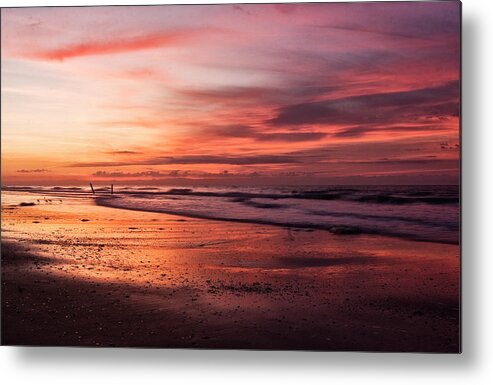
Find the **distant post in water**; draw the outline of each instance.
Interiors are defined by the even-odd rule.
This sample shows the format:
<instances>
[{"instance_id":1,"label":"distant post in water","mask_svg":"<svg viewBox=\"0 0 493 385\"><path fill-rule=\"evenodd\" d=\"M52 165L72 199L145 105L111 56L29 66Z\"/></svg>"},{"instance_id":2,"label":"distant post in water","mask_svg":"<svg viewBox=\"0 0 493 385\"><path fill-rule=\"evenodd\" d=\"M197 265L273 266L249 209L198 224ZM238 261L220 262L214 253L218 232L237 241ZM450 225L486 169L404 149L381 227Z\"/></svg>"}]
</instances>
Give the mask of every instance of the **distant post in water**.
<instances>
[{"instance_id":1,"label":"distant post in water","mask_svg":"<svg viewBox=\"0 0 493 385\"><path fill-rule=\"evenodd\" d=\"M111 194L113 194L113 184L111 184Z\"/></svg>"},{"instance_id":2,"label":"distant post in water","mask_svg":"<svg viewBox=\"0 0 493 385\"><path fill-rule=\"evenodd\" d=\"M90 183L90 186L93 194L95 194L95 191L93 187L92 183Z\"/></svg>"}]
</instances>

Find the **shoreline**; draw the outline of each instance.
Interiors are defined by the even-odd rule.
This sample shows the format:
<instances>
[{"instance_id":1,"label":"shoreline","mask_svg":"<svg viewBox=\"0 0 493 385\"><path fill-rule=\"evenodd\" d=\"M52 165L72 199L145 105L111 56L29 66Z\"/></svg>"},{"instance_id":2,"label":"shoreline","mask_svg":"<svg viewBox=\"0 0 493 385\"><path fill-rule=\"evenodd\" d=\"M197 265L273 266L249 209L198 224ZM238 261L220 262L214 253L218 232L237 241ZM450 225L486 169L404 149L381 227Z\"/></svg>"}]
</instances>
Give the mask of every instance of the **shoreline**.
<instances>
[{"instance_id":1,"label":"shoreline","mask_svg":"<svg viewBox=\"0 0 493 385\"><path fill-rule=\"evenodd\" d=\"M128 207L122 207L99 204L98 200L114 199L110 197L99 198L94 198L95 204L104 207L125 210L179 216L187 218L199 219L213 221L219 221L267 226L273 226L283 228L296 229L300 231L327 231L333 234L344 236L349 236L362 234L387 238L387 237L418 242L424 242L444 244L455 245L460 245L460 240L455 241L437 240L432 240L424 238L420 238L406 237L402 234L397 233L395 234L390 233L384 234L376 232L372 232L365 229L364 231L356 226L338 225L318 225L303 223L294 223L288 224L256 219L242 219L230 218L212 217L205 215L170 211L153 209L144 209Z\"/></svg>"},{"instance_id":2,"label":"shoreline","mask_svg":"<svg viewBox=\"0 0 493 385\"><path fill-rule=\"evenodd\" d=\"M2 204L2 344L15 345L111 346L371 351L459 352L458 246L417 242L363 235L351 236L351 243L344 237L317 230L292 232L280 227L185 218L174 215L107 208L65 198L61 204L19 207Z\"/></svg>"},{"instance_id":3,"label":"shoreline","mask_svg":"<svg viewBox=\"0 0 493 385\"><path fill-rule=\"evenodd\" d=\"M244 224L249 224L267 226L273 226L284 229L290 228L294 231L326 231L340 236L365 235L375 236L387 238L387 237L417 242L425 242L460 246L460 230L457 229L457 240L433 239L421 236L413 236L398 232L381 232L361 227L357 225L335 224L331 225L325 224L317 224L302 222L283 223L270 220L239 218L231 218L207 215L203 215L195 213L162 209L127 207L101 203L101 202L120 198L117 193L115 196L109 194L103 195L94 195L88 192L83 195L79 193L72 194L65 192L56 190L54 191L42 192L46 195L58 198L69 199L76 199L85 200L102 207L146 213L162 214L187 218ZM7 191L7 194L29 194L26 196L42 196L39 191L19 190ZM357 218L362 217L362 215L354 214L352 215ZM425 222L416 219L416 223L421 224ZM338 213L332 213L331 215L341 215ZM397 217L389 219L402 219Z\"/></svg>"}]
</instances>

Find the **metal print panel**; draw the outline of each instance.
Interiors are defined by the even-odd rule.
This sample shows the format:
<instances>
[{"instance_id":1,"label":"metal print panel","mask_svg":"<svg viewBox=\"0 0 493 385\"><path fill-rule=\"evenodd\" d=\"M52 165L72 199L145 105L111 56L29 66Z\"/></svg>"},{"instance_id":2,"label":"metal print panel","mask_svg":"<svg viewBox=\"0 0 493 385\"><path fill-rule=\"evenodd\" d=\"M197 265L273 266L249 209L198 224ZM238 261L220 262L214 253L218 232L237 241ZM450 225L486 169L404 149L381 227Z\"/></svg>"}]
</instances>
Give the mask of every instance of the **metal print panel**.
<instances>
[{"instance_id":1,"label":"metal print panel","mask_svg":"<svg viewBox=\"0 0 493 385\"><path fill-rule=\"evenodd\" d=\"M460 353L460 206L459 202L460 2L451 1L432 2L392 2L6 8L1 10L2 240L1 338L4 345L259 349Z\"/></svg>"}]
</instances>

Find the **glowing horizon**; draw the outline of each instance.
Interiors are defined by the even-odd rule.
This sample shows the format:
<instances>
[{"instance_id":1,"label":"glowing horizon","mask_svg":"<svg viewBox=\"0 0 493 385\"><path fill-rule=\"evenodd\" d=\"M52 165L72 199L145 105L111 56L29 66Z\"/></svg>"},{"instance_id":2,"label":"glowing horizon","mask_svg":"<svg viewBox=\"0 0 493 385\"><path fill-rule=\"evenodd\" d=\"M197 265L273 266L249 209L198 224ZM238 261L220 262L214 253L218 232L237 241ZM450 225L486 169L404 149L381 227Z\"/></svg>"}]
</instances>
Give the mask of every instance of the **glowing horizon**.
<instances>
[{"instance_id":1,"label":"glowing horizon","mask_svg":"<svg viewBox=\"0 0 493 385\"><path fill-rule=\"evenodd\" d=\"M460 2L446 2L225 5L29 8L2 9L2 103L1 107L3 184L61 185L86 183L163 184L457 184L459 179L459 128Z\"/></svg>"}]
</instances>

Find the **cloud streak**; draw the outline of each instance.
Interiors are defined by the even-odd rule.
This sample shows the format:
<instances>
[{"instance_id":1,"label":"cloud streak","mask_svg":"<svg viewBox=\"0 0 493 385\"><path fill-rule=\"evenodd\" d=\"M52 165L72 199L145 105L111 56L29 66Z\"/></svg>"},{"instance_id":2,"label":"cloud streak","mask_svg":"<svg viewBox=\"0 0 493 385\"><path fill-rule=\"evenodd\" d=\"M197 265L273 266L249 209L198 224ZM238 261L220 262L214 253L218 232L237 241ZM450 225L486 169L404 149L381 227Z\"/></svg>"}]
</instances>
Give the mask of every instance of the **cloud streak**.
<instances>
[{"instance_id":1,"label":"cloud streak","mask_svg":"<svg viewBox=\"0 0 493 385\"><path fill-rule=\"evenodd\" d=\"M37 168L39 169L21 169L16 171L19 173L26 173L24 174L31 173L43 173L50 172L49 170L45 169L41 169Z\"/></svg>"},{"instance_id":2,"label":"cloud streak","mask_svg":"<svg viewBox=\"0 0 493 385\"><path fill-rule=\"evenodd\" d=\"M115 150L113 151L109 151L105 152L108 154L117 155L135 155L142 154L141 152L126 150Z\"/></svg>"},{"instance_id":3,"label":"cloud streak","mask_svg":"<svg viewBox=\"0 0 493 385\"><path fill-rule=\"evenodd\" d=\"M354 126L341 129L334 133L332 136L338 138L356 138L361 137L369 133L380 133L384 132L389 133L411 133L436 132L445 131L449 128L436 125L437 126L429 125L414 125L398 126L394 125L388 126L375 126L368 125L364 126Z\"/></svg>"},{"instance_id":4,"label":"cloud streak","mask_svg":"<svg viewBox=\"0 0 493 385\"><path fill-rule=\"evenodd\" d=\"M117 39L109 38L72 44L59 48L45 49L32 52L28 56L34 59L53 61L62 61L79 57L116 54L140 51L175 45L184 40L193 36L198 36L199 32L195 30L179 31L155 33Z\"/></svg>"},{"instance_id":5,"label":"cloud streak","mask_svg":"<svg viewBox=\"0 0 493 385\"><path fill-rule=\"evenodd\" d=\"M203 130L202 133L205 137L222 138L246 138L261 142L298 142L317 141L327 136L328 134L324 132L267 132L259 131L247 125L235 124L237 125L232 125L212 127Z\"/></svg>"},{"instance_id":6,"label":"cloud streak","mask_svg":"<svg viewBox=\"0 0 493 385\"><path fill-rule=\"evenodd\" d=\"M262 155L240 156L232 156L226 155L222 156L210 155L184 155L186 156L166 157L158 157L142 160L114 162L79 162L70 164L65 167L109 167L120 166L143 165L154 165L199 164L203 165L208 164L247 165L276 164L281 164L298 163L298 160L288 155Z\"/></svg>"},{"instance_id":7,"label":"cloud streak","mask_svg":"<svg viewBox=\"0 0 493 385\"><path fill-rule=\"evenodd\" d=\"M306 125L313 124L338 124L349 125L402 122L404 117L411 120L423 117L431 116L458 116L458 106L459 87L458 82L454 81L442 85L405 91L368 94L336 99L302 103L280 107L274 117L266 122L274 126Z\"/></svg>"}]
</instances>

